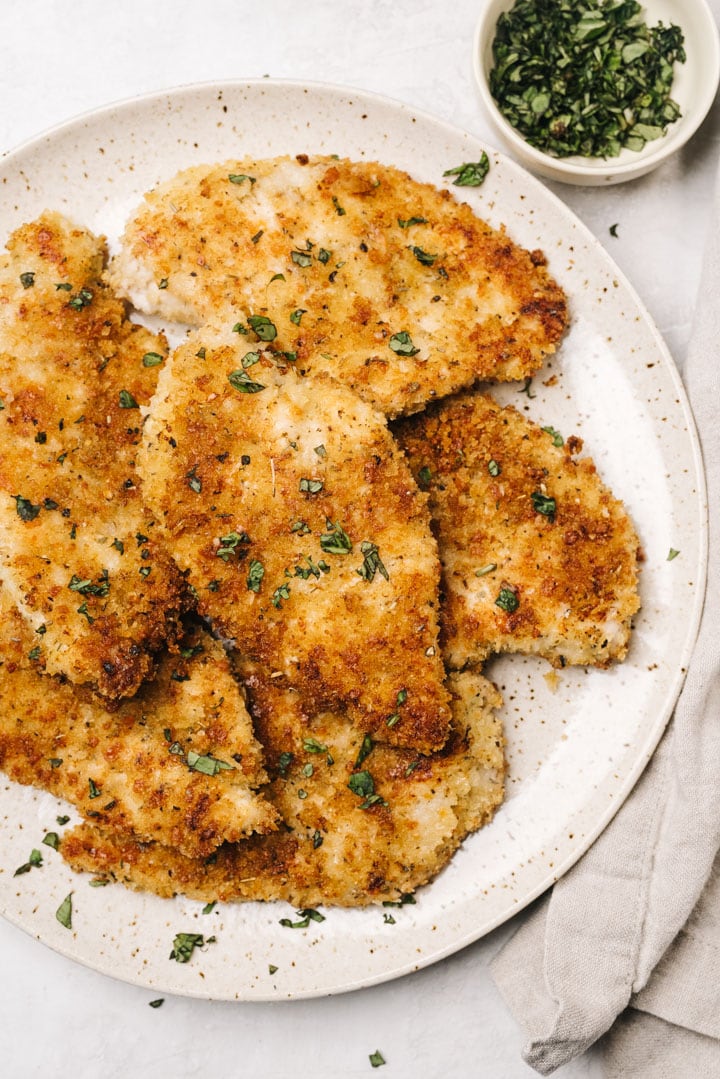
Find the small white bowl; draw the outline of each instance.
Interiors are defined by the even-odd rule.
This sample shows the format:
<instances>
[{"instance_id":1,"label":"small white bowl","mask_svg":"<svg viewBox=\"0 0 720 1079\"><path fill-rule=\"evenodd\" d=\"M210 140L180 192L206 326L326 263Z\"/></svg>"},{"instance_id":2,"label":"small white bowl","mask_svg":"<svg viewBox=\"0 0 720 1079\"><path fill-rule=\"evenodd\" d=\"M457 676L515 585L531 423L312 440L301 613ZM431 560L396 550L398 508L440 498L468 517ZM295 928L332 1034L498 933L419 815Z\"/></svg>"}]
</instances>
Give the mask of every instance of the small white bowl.
<instances>
[{"instance_id":1,"label":"small white bowl","mask_svg":"<svg viewBox=\"0 0 720 1079\"><path fill-rule=\"evenodd\" d=\"M664 136L647 144L641 151L623 150L615 158L555 157L534 147L503 117L490 92L488 76L493 64L492 48L498 16L513 6L514 0L481 0L483 7L476 29L473 45L473 67L481 99L502 140L517 159L532 171L548 179L589 186L619 183L648 173L682 147L695 132L711 107L720 79L720 37L715 19L705 0L643 0L644 19L649 26L677 24L684 33L685 63L676 65L671 94L681 107L681 117L669 126Z\"/></svg>"}]
</instances>

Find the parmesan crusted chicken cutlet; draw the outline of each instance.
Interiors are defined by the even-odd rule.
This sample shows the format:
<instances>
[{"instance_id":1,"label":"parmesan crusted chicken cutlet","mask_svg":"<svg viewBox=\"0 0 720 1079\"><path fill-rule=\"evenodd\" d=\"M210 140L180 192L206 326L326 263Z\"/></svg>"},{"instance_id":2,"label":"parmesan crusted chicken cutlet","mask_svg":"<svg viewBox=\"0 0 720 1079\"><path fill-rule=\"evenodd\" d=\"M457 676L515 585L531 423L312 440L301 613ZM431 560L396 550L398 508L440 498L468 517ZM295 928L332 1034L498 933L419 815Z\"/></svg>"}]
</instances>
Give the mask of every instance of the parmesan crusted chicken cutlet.
<instances>
[{"instance_id":1,"label":"parmesan crusted chicken cutlet","mask_svg":"<svg viewBox=\"0 0 720 1079\"><path fill-rule=\"evenodd\" d=\"M0 262L0 531L0 572L8 593L37 636L44 668L113 698L131 695L154 667L153 655L176 632L177 619L186 602L185 583L164 547L157 542L155 524L142 503L134 464L141 431L140 406L149 402L167 349L164 340L128 320L124 306L101 281L105 257L105 243L53 213L15 231Z\"/></svg>"},{"instance_id":2,"label":"parmesan crusted chicken cutlet","mask_svg":"<svg viewBox=\"0 0 720 1079\"><path fill-rule=\"evenodd\" d=\"M302 155L192 167L150 192L126 228L121 251L110 267L110 281L141 310L198 325L214 318L241 319L278 349L293 354L300 372L328 372L389 416L416 411L432 398L446 395L480 379L511 380L530 376L554 350L567 324L566 296L547 271L543 254L522 249L501 229L492 228L450 194L388 165Z\"/></svg>"},{"instance_id":3,"label":"parmesan crusted chicken cutlet","mask_svg":"<svg viewBox=\"0 0 720 1079\"><path fill-rule=\"evenodd\" d=\"M328 904L356 906L399 900L436 875L469 832L490 819L502 798L505 768L502 731L496 712L501 700L495 688L481 676L466 672L450 678L454 714L447 745L429 757L366 737L344 717L328 711L309 718L296 693L251 666L244 666L254 716L268 753L268 766L275 776L268 793L286 823L277 832L221 847L211 859L191 859L155 844L143 844L88 823L65 835L60 852L74 869L83 870L164 896L184 894L198 900L285 900L300 907Z\"/></svg>"},{"instance_id":4,"label":"parmesan crusted chicken cutlet","mask_svg":"<svg viewBox=\"0 0 720 1079\"><path fill-rule=\"evenodd\" d=\"M605 666L626 656L633 615L639 610L638 577L639 540L624 507L603 484L591 459L575 457L583 443L572 437L564 445L555 431L542 428L510 407L503 408L486 395L472 392L433 406L424 414L398 422L395 431L415 474L427 490L443 568L443 636L446 661L452 669L481 662L492 653L515 652L540 655L556 666L571 664Z\"/></svg>"},{"instance_id":5,"label":"parmesan crusted chicken cutlet","mask_svg":"<svg viewBox=\"0 0 720 1079\"><path fill-rule=\"evenodd\" d=\"M145 496L180 567L188 573L201 614L211 620L217 632L297 689L307 709L344 708L364 731L379 732L390 742L429 751L444 744L450 713L438 640L439 563L425 496L419 490L382 417L345 386L322 374L302 378L283 354L254 346L229 326L216 330L207 325L178 348L161 373L145 428L145 442L138 461Z\"/></svg>"},{"instance_id":6,"label":"parmesan crusted chicken cutlet","mask_svg":"<svg viewBox=\"0 0 720 1079\"><path fill-rule=\"evenodd\" d=\"M253 831L268 832L276 827L277 812L255 789L267 779L245 703L221 646L205 632L189 631L179 654L164 656L154 681L145 684L135 697L108 711L90 691L37 673L26 653L0 665L0 768L19 783L43 788L75 805L84 818L144 842L158 841L190 857L205 857L225 840L238 840Z\"/></svg>"}]
</instances>

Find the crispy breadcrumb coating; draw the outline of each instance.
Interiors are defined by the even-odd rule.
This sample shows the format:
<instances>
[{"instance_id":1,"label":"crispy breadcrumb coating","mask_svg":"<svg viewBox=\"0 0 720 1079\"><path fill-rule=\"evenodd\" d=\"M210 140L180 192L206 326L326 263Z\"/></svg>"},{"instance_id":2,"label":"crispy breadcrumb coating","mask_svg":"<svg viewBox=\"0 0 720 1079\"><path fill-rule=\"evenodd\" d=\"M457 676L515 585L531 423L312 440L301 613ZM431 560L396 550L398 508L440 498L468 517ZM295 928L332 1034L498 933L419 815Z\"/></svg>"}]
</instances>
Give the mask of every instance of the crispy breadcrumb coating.
<instances>
[{"instance_id":1,"label":"crispy breadcrumb coating","mask_svg":"<svg viewBox=\"0 0 720 1079\"><path fill-rule=\"evenodd\" d=\"M438 404L423 414L397 423L396 433L409 458L413 472L427 490L443 568L443 637L446 660L452 669L479 663L493 653L514 652L542 655L554 665L577 664L603 667L626 656L633 616L639 608L638 577L639 540L627 511L602 482L590 457L576 457L583 443L573 437L564 442L552 429L544 429L510 407L503 408L488 396L474 391Z\"/></svg>"},{"instance_id":2,"label":"crispy breadcrumb coating","mask_svg":"<svg viewBox=\"0 0 720 1079\"><path fill-rule=\"evenodd\" d=\"M0 767L12 780L45 789L75 805L87 820L145 842L158 841L190 857L206 857L225 840L237 840L254 831L267 832L276 826L277 811L256 791L266 778L258 745L244 701L221 646L206 633L189 629L178 654L164 656L155 679L142 687L135 697L110 710L87 690L38 673L26 656L0 664Z\"/></svg>"},{"instance_id":3,"label":"crispy breadcrumb coating","mask_svg":"<svg viewBox=\"0 0 720 1079\"><path fill-rule=\"evenodd\" d=\"M157 541L155 526L141 499L134 461L141 434L141 406L150 400L167 348L164 340L128 320L124 306L100 280L105 258L104 243L56 214L47 213L14 233L0 262L0 512L0 572L10 596L39 638L44 668L113 698L131 695L154 668L154 655L176 632L178 617L187 602L185 583L163 545Z\"/></svg>"},{"instance_id":4,"label":"crispy breadcrumb coating","mask_svg":"<svg viewBox=\"0 0 720 1079\"><path fill-rule=\"evenodd\" d=\"M297 694L279 685L253 665L245 665L253 710L274 776L269 795L286 823L278 832L223 846L211 859L189 859L153 844L142 844L87 823L64 836L61 852L72 867L165 896L183 894L199 900L285 900L301 907L325 904L356 906L400 900L439 873L467 834L489 820L502 799L505 766L501 728L496 712L501 702L496 689L482 677L468 672L452 677L453 724L446 747L431 756L367 739L341 715L328 712L310 718L302 711Z\"/></svg>"},{"instance_id":5,"label":"crispy breadcrumb coating","mask_svg":"<svg viewBox=\"0 0 720 1079\"><path fill-rule=\"evenodd\" d=\"M523 250L501 229L491 228L448 191L412 179L407 173L380 163L301 155L260 160L243 160L187 169L149 193L126 228L120 253L111 266L111 283L140 309L197 325L219 317L246 322L253 316L271 320L276 348L294 354L299 371L330 373L389 416L412 411L480 379L511 380L530 376L555 349L568 321L565 294L548 273L542 253Z\"/></svg>"},{"instance_id":6,"label":"crispy breadcrumb coating","mask_svg":"<svg viewBox=\"0 0 720 1079\"><path fill-rule=\"evenodd\" d=\"M145 443L137 461L145 496L180 567L188 573L200 610L220 632L300 691L306 708L346 707L357 724L393 742L431 751L444 744L450 715L438 640L439 563L426 504L382 417L346 387L323 375L301 377L280 353L252 348L229 326L216 331L206 325L178 348L160 377L145 429Z\"/></svg>"}]
</instances>

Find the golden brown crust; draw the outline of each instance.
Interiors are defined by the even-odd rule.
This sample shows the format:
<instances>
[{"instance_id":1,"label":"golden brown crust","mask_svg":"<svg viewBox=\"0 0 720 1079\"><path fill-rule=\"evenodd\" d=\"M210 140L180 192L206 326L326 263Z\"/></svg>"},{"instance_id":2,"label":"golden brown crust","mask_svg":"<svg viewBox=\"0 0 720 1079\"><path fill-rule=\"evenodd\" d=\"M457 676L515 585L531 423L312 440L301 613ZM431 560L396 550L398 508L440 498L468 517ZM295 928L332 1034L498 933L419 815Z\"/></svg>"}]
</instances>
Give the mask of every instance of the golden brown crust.
<instances>
[{"instance_id":1,"label":"golden brown crust","mask_svg":"<svg viewBox=\"0 0 720 1079\"><path fill-rule=\"evenodd\" d=\"M385 731L389 740L427 750L443 745L450 716L438 640L439 563L426 505L382 417L347 388L324 376L302 378L276 353L247 349L232 332L204 327L177 350L160 379L146 427L146 442L138 461L144 493L182 570L186 570L197 594L200 612L210 618L220 633L298 688L310 713L327 706L346 708L363 730ZM396 702L401 691L407 699L400 709ZM249 383L254 392L241 392Z\"/></svg>"},{"instance_id":2,"label":"golden brown crust","mask_svg":"<svg viewBox=\"0 0 720 1079\"><path fill-rule=\"evenodd\" d=\"M102 694L115 698L130 695L154 668L153 654L175 633L179 614L188 601L184 581L155 533L154 522L142 504L134 463L142 425L140 407L151 398L166 347L164 340L127 320L125 309L100 280L105 254L104 243L56 215L48 214L16 231L0 264L0 510L1 572L12 598L34 630L44 627L41 645L46 670L95 687Z\"/></svg>"},{"instance_id":3,"label":"golden brown crust","mask_svg":"<svg viewBox=\"0 0 720 1079\"><path fill-rule=\"evenodd\" d=\"M188 169L150 193L126 229L122 252L111 268L111 281L140 308L198 324L219 316L234 320L257 314L270 318L277 331L276 348L294 353L299 370L331 373L388 415L416 411L434 397L444 396L480 379L509 380L530 376L554 350L567 324L565 294L548 273L542 253L523 250L501 229L493 229L447 191L413 180L406 172L378 163L302 155L299 159L242 160Z\"/></svg>"},{"instance_id":4,"label":"golden brown crust","mask_svg":"<svg viewBox=\"0 0 720 1079\"><path fill-rule=\"evenodd\" d=\"M191 857L207 856L225 840L237 840L253 831L271 831L278 814L255 790L266 779L259 748L242 698L222 648L206 634L189 628L180 653L163 657L155 680L143 686L135 697L108 711L89 691L37 673L27 656L0 665L0 767L16 782L45 789L75 805L87 820L143 841L159 841Z\"/></svg>"},{"instance_id":5,"label":"golden brown crust","mask_svg":"<svg viewBox=\"0 0 720 1079\"><path fill-rule=\"evenodd\" d=\"M567 663L603 666L626 655L632 616L639 608L637 572L639 542L626 510L602 483L591 459L574 456L583 443L573 437L560 447L552 442L554 436L510 407L502 408L488 396L475 392L458 396L396 425L396 433L409 458L414 473L421 476L428 491L443 569L443 637L446 660L453 669L477 663L493 653L510 651L542 655L558 667Z\"/></svg>"},{"instance_id":6,"label":"golden brown crust","mask_svg":"<svg viewBox=\"0 0 720 1079\"><path fill-rule=\"evenodd\" d=\"M141 844L86 824L63 838L62 854L75 869L85 870L163 895L185 894L198 900L285 900L300 907L328 904L356 906L400 899L439 873L467 833L489 820L502 799L504 771L503 735L495 712L501 702L496 690L481 677L465 673L452 680L454 723L446 747L428 758L417 752L364 739L342 716L326 713L308 718L299 706L298 696L252 664L241 664L249 685L252 709L266 746L273 780L268 794L286 822L284 830L223 847L210 859L192 860L154 845Z\"/></svg>"}]
</instances>

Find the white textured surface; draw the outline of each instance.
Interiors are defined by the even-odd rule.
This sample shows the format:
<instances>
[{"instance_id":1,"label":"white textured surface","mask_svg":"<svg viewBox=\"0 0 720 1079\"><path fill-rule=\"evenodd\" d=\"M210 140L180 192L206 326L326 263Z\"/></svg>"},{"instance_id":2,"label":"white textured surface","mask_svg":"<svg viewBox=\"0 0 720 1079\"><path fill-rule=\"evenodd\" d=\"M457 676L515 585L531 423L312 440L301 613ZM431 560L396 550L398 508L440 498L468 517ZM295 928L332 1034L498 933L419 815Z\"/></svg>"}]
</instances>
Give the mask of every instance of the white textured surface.
<instances>
[{"instance_id":1,"label":"white textured surface","mask_svg":"<svg viewBox=\"0 0 720 1079\"><path fill-rule=\"evenodd\" d=\"M506 1012L488 976L487 963L511 928L505 928L448 960L403 980L334 999L267 1005L234 1005L168 998L158 1011L146 1006L154 994L123 985L73 964L0 922L0 1018L4 1035L2 1075L14 1079L37 1076L179 1077L240 1072L257 1077L313 1076L323 1079L371 1074L368 1054L379 1047L387 1061L384 1077L521 1077L533 1074L519 1059L522 1036ZM220 0L199 7L188 0L134 0L113 6L78 0L73 5L37 0L32 5L2 6L0 20L0 152L53 124L96 105L191 81L268 75L342 83L380 92L428 110L493 142L473 89L470 44L480 0L345 2L267 0L256 7ZM681 363L689 333L720 133L717 104L699 134L676 159L649 177L609 190L584 190L557 185L553 187L604 243L649 307L677 360ZM599 1064L591 1054L562 1071L571 1078L600 1076ZM617 240L607 230L617 222Z\"/></svg>"}]
</instances>

